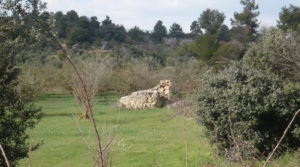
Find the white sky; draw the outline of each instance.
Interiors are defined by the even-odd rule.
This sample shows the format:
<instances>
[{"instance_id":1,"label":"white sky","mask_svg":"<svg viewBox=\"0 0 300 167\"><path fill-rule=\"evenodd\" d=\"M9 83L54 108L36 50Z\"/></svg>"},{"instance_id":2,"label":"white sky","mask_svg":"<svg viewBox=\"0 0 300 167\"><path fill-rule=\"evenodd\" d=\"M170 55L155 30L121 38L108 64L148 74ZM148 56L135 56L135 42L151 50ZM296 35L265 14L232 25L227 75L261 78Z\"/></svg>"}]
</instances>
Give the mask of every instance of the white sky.
<instances>
[{"instance_id":1,"label":"white sky","mask_svg":"<svg viewBox=\"0 0 300 167\"><path fill-rule=\"evenodd\" d=\"M232 18L234 12L243 10L239 0L45 0L48 4L48 11L54 11L52 12L61 11L66 12L73 9L80 15L85 15L89 17L93 16L97 16L99 21L102 21L108 14L114 23L123 25L128 29L133 27L136 25L145 30L151 31L158 20L162 20L167 29L173 22L179 23L183 28L185 32L189 32L190 24L199 17L203 10L208 8L217 9L226 15L226 19L225 23L230 27L230 18ZM255 0L259 5L260 14L259 19L261 26L269 26L276 25L276 20L278 20L278 15L282 7L291 4L298 6L300 6L300 0Z\"/></svg>"}]
</instances>

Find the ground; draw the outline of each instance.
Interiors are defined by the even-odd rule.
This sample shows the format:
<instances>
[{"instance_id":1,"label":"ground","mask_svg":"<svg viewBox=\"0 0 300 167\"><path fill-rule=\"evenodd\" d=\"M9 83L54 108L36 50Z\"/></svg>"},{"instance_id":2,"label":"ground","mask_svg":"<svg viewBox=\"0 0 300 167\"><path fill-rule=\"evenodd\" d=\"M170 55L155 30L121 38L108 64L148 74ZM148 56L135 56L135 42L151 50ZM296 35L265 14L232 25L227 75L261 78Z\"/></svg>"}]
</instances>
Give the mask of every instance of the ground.
<instances>
[{"instance_id":1,"label":"ground","mask_svg":"<svg viewBox=\"0 0 300 167\"><path fill-rule=\"evenodd\" d=\"M185 125L183 118L179 116L173 117L174 112L165 108L157 109L129 110L116 107L117 96L109 94L107 95L99 96L94 100L95 116L98 128L103 136L112 135L117 134L113 143L111 153L112 161L112 165L118 167L150 167L154 166L169 167L180 167L185 166L186 149L185 144L186 140L188 144L188 166L211 166L208 164L227 164L222 159L214 156L213 151L213 146L209 144L207 139L203 134L203 129L198 125L194 119L185 119ZM27 167L31 165L35 167L87 167L92 166L96 145L95 137L90 122L79 118L81 114L81 107L74 100L71 96L60 94L46 94L37 101L36 105L42 107L44 116L40 123L34 129L29 131L31 137L29 144L43 143L38 150L30 153L30 158L21 161L19 167ZM299 155L287 154L275 162L280 166L295 166L299 163L290 161L300 157ZM106 140L105 136L102 140Z\"/></svg>"}]
</instances>

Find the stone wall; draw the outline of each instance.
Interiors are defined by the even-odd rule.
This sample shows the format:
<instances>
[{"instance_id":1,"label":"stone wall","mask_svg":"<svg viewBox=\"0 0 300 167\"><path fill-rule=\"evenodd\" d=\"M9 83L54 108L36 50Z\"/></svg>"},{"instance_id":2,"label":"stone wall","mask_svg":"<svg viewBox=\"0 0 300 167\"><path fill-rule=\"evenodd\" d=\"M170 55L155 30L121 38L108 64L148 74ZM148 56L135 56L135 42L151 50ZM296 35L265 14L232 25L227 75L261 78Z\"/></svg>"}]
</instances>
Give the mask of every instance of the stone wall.
<instances>
[{"instance_id":1,"label":"stone wall","mask_svg":"<svg viewBox=\"0 0 300 167\"><path fill-rule=\"evenodd\" d=\"M171 81L169 80L161 80L159 85L155 86L155 87L150 89L133 92L133 93L127 96L122 97L119 101L119 105L122 107L133 109L150 108L158 107L162 107L167 104L170 100L170 93Z\"/></svg>"}]
</instances>

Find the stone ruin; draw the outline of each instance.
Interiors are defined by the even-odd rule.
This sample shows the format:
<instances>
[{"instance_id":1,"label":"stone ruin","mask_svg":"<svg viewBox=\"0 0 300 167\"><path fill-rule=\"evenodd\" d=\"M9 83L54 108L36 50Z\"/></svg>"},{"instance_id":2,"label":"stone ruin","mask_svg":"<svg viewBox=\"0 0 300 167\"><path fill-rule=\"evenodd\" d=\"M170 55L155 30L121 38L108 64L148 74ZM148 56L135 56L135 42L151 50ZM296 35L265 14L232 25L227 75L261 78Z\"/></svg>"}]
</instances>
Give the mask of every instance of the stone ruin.
<instances>
[{"instance_id":1,"label":"stone ruin","mask_svg":"<svg viewBox=\"0 0 300 167\"><path fill-rule=\"evenodd\" d=\"M152 108L158 107L162 107L168 103L171 99L170 98L170 93L171 81L169 80L161 80L159 85L158 85L153 88L134 92L127 96L122 97L119 101L119 105L122 107L130 109Z\"/></svg>"}]
</instances>

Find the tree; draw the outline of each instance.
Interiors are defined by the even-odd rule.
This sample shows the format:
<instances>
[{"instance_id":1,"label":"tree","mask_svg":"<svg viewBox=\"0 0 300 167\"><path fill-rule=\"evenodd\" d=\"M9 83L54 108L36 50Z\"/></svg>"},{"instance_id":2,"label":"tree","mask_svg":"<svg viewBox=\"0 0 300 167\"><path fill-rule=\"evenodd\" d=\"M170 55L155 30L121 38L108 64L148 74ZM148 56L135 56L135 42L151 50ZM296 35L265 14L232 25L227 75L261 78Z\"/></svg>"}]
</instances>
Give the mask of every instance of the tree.
<instances>
[{"instance_id":1,"label":"tree","mask_svg":"<svg viewBox=\"0 0 300 167\"><path fill-rule=\"evenodd\" d=\"M66 14L66 18L68 22L74 23L78 21L79 17L76 11L72 10L70 12L69 10Z\"/></svg>"},{"instance_id":2,"label":"tree","mask_svg":"<svg viewBox=\"0 0 300 167\"><path fill-rule=\"evenodd\" d=\"M225 15L217 10L215 9L208 9L204 11L203 12L200 16L198 20L200 27L201 28L205 30L205 34L206 33L214 34L220 31L223 25L223 23L225 19Z\"/></svg>"},{"instance_id":3,"label":"tree","mask_svg":"<svg viewBox=\"0 0 300 167\"><path fill-rule=\"evenodd\" d=\"M126 39L126 34L127 36L126 31L126 30L124 26L122 25L116 25L114 29L114 37L113 39L118 42L124 42Z\"/></svg>"},{"instance_id":4,"label":"tree","mask_svg":"<svg viewBox=\"0 0 300 167\"><path fill-rule=\"evenodd\" d=\"M102 26L110 25L113 24L112 21L109 16L105 16L107 17L102 21Z\"/></svg>"},{"instance_id":5,"label":"tree","mask_svg":"<svg viewBox=\"0 0 300 167\"><path fill-rule=\"evenodd\" d=\"M56 21L55 23L56 23L55 25L57 30L56 30L58 33L59 38L65 38L67 33L67 23L66 19L67 20L64 14L62 13L64 12L58 11L60 12L56 12L54 15L54 17Z\"/></svg>"},{"instance_id":6,"label":"tree","mask_svg":"<svg viewBox=\"0 0 300 167\"><path fill-rule=\"evenodd\" d=\"M115 25L112 22L112 21L109 16L106 16L105 20L103 20L101 25L99 31L100 38L104 39L106 41L111 41L113 39L114 35L114 29Z\"/></svg>"},{"instance_id":7,"label":"tree","mask_svg":"<svg viewBox=\"0 0 300 167\"><path fill-rule=\"evenodd\" d=\"M132 28L128 31L128 35L131 39L132 40L140 42L144 41L144 40L146 33L139 28L140 27L134 26L136 27Z\"/></svg>"},{"instance_id":8,"label":"tree","mask_svg":"<svg viewBox=\"0 0 300 167\"><path fill-rule=\"evenodd\" d=\"M78 43L87 42L91 42L90 34L89 29L89 25L90 23L88 18L84 16L83 16L79 18L78 19L76 22L72 23L73 22L68 22L69 24L67 29L68 29L66 38L68 43L68 44L72 45Z\"/></svg>"},{"instance_id":9,"label":"tree","mask_svg":"<svg viewBox=\"0 0 300 167\"><path fill-rule=\"evenodd\" d=\"M38 1L24 1L27 5L26 11L21 12L25 15L20 15L17 13L22 10L19 8L23 4L18 1L1 1L0 6L0 81L0 143L4 148L7 157L11 166L16 166L19 160L28 156L28 152L38 147L31 147L27 142L28 136L27 132L28 128L33 128L36 123L41 119L41 112L30 103L21 98L19 93L16 88L18 84L17 80L20 70L17 66L16 61L19 48L22 48L26 44L30 43L37 34L33 24L27 16L36 16L38 9L33 5L37 3L41 6L44 6ZM4 159L1 155L0 158L0 166L6 166ZM6 13L14 13L13 15L9 15Z\"/></svg>"},{"instance_id":10,"label":"tree","mask_svg":"<svg viewBox=\"0 0 300 167\"><path fill-rule=\"evenodd\" d=\"M218 46L218 38L217 40L216 36L209 34L205 34L201 36L198 36L195 41L195 48L194 48L196 52L197 56L198 59L203 60L209 60L213 55L216 50L217 52Z\"/></svg>"},{"instance_id":11,"label":"tree","mask_svg":"<svg viewBox=\"0 0 300 167\"><path fill-rule=\"evenodd\" d=\"M87 58L78 62L77 66L81 69L81 73L83 74L83 78L87 86L87 90L88 96L92 106L93 106L94 102L94 98L98 91L102 83L102 87L104 85L103 81L107 81L111 76L112 71L113 63L112 59L108 56L102 56L96 55L98 56ZM81 118L85 118L83 119L89 118L89 108L88 103L82 90L82 88L80 82L77 77L74 77L68 81L69 83L72 87L72 92L74 96L79 103L84 109Z\"/></svg>"},{"instance_id":12,"label":"tree","mask_svg":"<svg viewBox=\"0 0 300 167\"><path fill-rule=\"evenodd\" d=\"M164 26L162 21L160 20L155 24L153 32L151 33L151 37L154 42L160 42L164 39L163 38L167 36L167 30L165 26Z\"/></svg>"},{"instance_id":13,"label":"tree","mask_svg":"<svg viewBox=\"0 0 300 167\"><path fill-rule=\"evenodd\" d=\"M291 29L295 31L299 31L300 27L300 7L294 6L295 5L291 5L287 8L288 7L283 7L281 13L280 11L279 16L278 27L284 30Z\"/></svg>"},{"instance_id":14,"label":"tree","mask_svg":"<svg viewBox=\"0 0 300 167\"><path fill-rule=\"evenodd\" d=\"M110 41L114 40L118 42L124 42L126 38L126 31L123 25L115 25L112 21L109 16L106 16L106 19L102 21L102 25L100 27L99 33L100 37L106 41Z\"/></svg>"},{"instance_id":15,"label":"tree","mask_svg":"<svg viewBox=\"0 0 300 167\"><path fill-rule=\"evenodd\" d=\"M169 32L169 36L171 37L178 38L182 38L184 35L184 33L180 25L176 23L173 23L170 28Z\"/></svg>"},{"instance_id":16,"label":"tree","mask_svg":"<svg viewBox=\"0 0 300 167\"><path fill-rule=\"evenodd\" d=\"M100 23L97 18L97 17L94 16L90 18L90 27L89 25L90 38L94 41L97 37L99 34Z\"/></svg>"},{"instance_id":17,"label":"tree","mask_svg":"<svg viewBox=\"0 0 300 167\"><path fill-rule=\"evenodd\" d=\"M243 11L239 13L237 12L234 13L234 19L231 19L232 24L235 29L240 29L245 32L244 33L248 39L246 42L249 42L255 40L255 36L257 32L257 27L259 26L257 18L259 14L259 12L257 11L259 7L255 2L255 0L241 0L240 2L244 7L243 6Z\"/></svg>"},{"instance_id":18,"label":"tree","mask_svg":"<svg viewBox=\"0 0 300 167\"><path fill-rule=\"evenodd\" d=\"M72 45L80 42L89 42L89 34L88 30L84 28L79 26L77 26L73 27L68 31L67 35L66 39L67 37L68 44Z\"/></svg>"},{"instance_id":19,"label":"tree","mask_svg":"<svg viewBox=\"0 0 300 167\"><path fill-rule=\"evenodd\" d=\"M220 67L222 68L227 65L232 63L232 61L236 61L240 59L240 51L237 45L233 43L229 42L224 42L226 43L222 43L218 49L213 53L213 56L211 61L215 66L216 67Z\"/></svg>"},{"instance_id":20,"label":"tree","mask_svg":"<svg viewBox=\"0 0 300 167\"><path fill-rule=\"evenodd\" d=\"M202 33L199 23L197 21L193 21L190 27L190 31L193 36L198 34L202 34Z\"/></svg>"}]
</instances>

